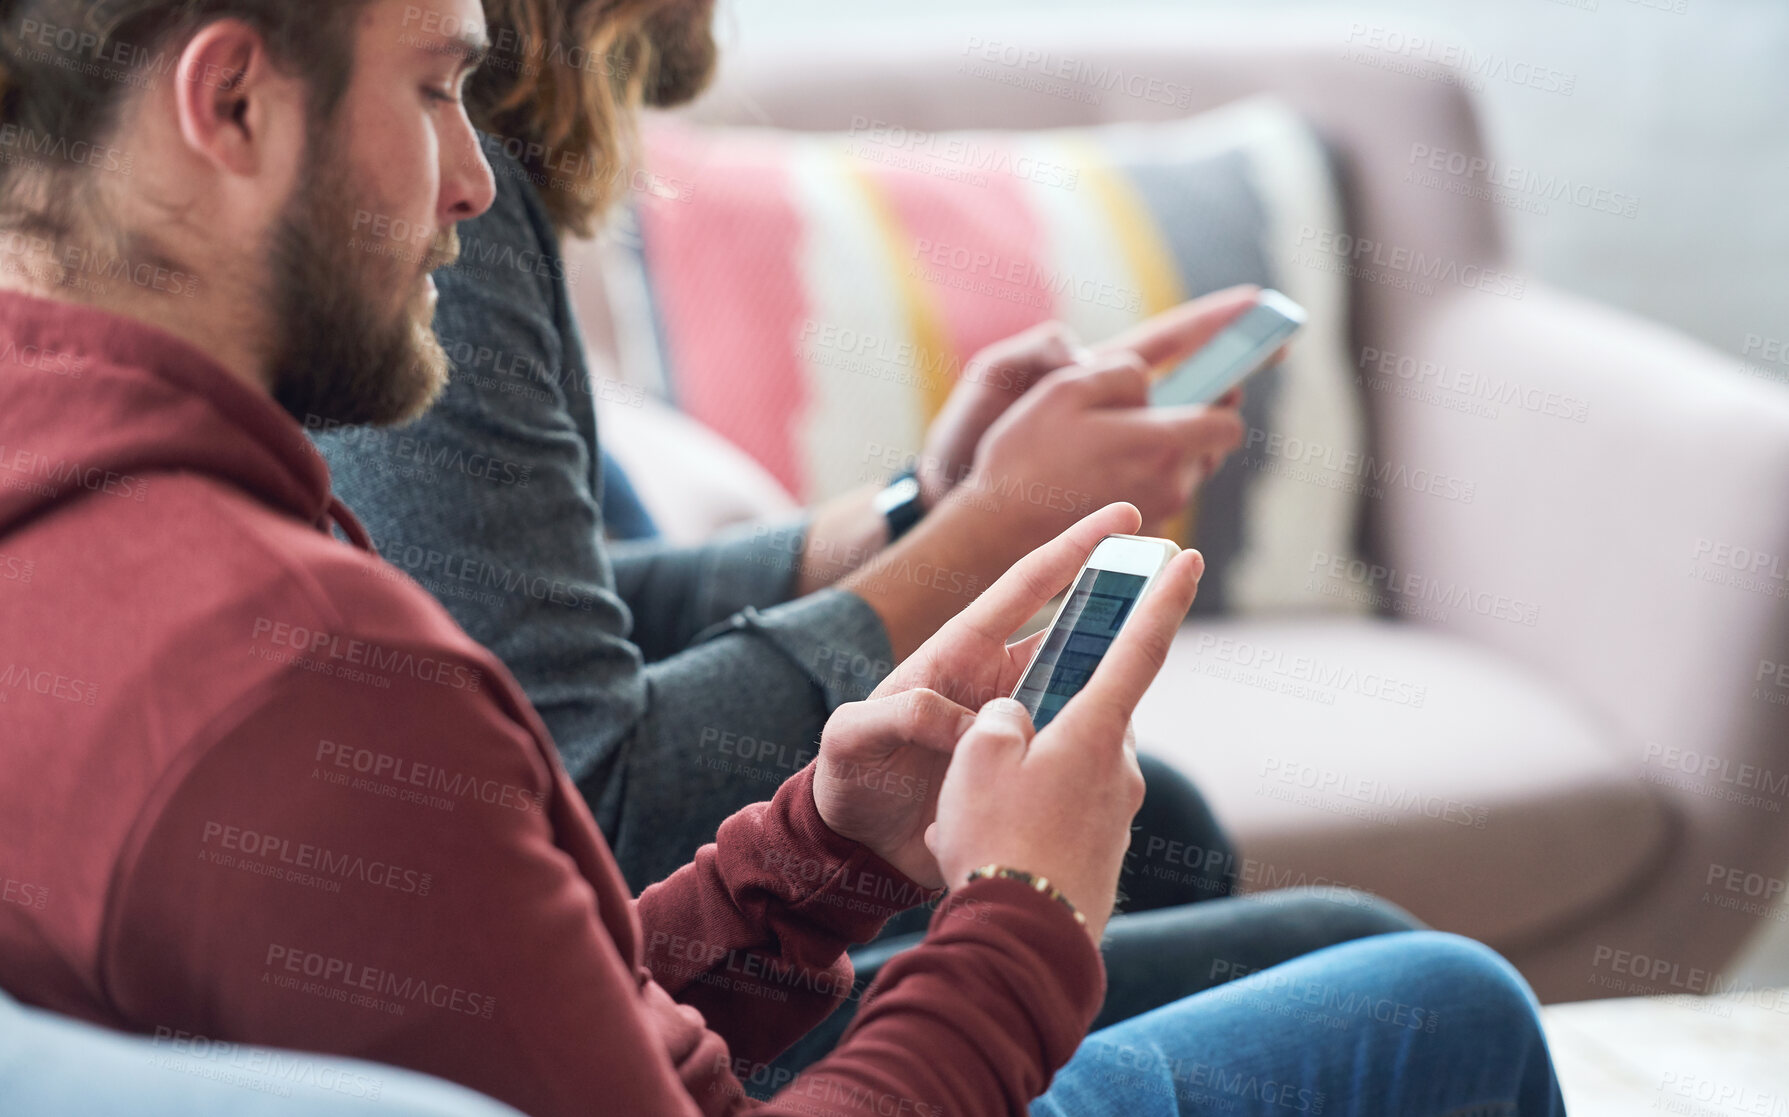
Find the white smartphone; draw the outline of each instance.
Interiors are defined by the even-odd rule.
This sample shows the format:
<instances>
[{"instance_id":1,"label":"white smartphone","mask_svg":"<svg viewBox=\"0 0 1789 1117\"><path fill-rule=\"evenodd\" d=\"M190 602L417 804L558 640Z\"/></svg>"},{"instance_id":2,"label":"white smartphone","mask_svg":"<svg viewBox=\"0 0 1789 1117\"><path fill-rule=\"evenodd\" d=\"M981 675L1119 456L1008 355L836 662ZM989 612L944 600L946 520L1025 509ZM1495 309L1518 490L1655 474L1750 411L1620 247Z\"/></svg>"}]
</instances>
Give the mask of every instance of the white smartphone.
<instances>
[{"instance_id":1,"label":"white smartphone","mask_svg":"<svg viewBox=\"0 0 1789 1117\"><path fill-rule=\"evenodd\" d=\"M1158 380L1151 389L1151 402L1156 405L1210 404L1266 365L1276 352L1304 325L1308 316L1304 309L1278 291L1262 290L1257 304L1245 312L1175 370Z\"/></svg>"},{"instance_id":2,"label":"white smartphone","mask_svg":"<svg viewBox=\"0 0 1789 1117\"><path fill-rule=\"evenodd\" d=\"M1035 727L1041 730L1086 683L1133 612L1138 601L1151 589L1160 573L1180 550L1178 545L1166 539L1110 534L1097 545L1068 592L1012 696L1028 708Z\"/></svg>"}]
</instances>

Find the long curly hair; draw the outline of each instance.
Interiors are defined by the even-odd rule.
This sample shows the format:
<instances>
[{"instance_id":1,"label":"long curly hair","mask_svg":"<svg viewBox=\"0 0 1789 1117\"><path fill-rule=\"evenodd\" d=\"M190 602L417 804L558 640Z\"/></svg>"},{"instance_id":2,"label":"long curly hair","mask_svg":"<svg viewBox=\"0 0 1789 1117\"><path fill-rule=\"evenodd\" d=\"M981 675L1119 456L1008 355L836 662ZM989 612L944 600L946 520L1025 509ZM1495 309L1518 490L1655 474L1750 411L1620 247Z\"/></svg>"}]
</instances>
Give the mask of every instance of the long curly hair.
<instances>
[{"instance_id":1,"label":"long curly hair","mask_svg":"<svg viewBox=\"0 0 1789 1117\"><path fill-rule=\"evenodd\" d=\"M653 60L647 21L667 5L667 0L484 0L492 50L468 88L468 110L491 144L503 146L523 163L553 219L562 231L585 236L624 188L637 145L637 117L645 98Z\"/></svg>"}]
</instances>

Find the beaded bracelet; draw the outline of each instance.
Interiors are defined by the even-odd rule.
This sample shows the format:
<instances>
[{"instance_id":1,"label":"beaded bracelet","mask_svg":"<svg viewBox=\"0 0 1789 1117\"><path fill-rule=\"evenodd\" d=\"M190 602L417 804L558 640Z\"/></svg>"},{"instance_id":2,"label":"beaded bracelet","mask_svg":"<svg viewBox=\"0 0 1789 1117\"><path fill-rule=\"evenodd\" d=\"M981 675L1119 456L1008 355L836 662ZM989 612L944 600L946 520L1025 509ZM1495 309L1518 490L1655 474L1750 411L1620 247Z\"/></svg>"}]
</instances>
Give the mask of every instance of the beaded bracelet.
<instances>
[{"instance_id":1,"label":"beaded bracelet","mask_svg":"<svg viewBox=\"0 0 1789 1117\"><path fill-rule=\"evenodd\" d=\"M993 864L974 869L967 877L966 883L982 878L1015 880L1030 887L1067 907L1077 924L1085 926L1085 917L1065 895L1045 878L1025 871Z\"/></svg>"}]
</instances>

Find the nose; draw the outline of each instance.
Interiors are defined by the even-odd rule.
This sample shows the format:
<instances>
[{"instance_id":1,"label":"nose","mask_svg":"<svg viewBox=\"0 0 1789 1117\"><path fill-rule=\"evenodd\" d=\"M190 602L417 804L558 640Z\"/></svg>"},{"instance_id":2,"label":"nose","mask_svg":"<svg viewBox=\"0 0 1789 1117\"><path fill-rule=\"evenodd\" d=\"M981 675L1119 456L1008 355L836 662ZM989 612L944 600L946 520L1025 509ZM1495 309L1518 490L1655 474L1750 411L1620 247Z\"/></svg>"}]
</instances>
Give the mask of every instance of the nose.
<instances>
[{"instance_id":1,"label":"nose","mask_svg":"<svg viewBox=\"0 0 1789 1117\"><path fill-rule=\"evenodd\" d=\"M443 226L476 218L486 212L494 202L496 190L494 176L474 128L462 112L460 127L453 143L443 145L444 166L443 170L440 219Z\"/></svg>"}]
</instances>

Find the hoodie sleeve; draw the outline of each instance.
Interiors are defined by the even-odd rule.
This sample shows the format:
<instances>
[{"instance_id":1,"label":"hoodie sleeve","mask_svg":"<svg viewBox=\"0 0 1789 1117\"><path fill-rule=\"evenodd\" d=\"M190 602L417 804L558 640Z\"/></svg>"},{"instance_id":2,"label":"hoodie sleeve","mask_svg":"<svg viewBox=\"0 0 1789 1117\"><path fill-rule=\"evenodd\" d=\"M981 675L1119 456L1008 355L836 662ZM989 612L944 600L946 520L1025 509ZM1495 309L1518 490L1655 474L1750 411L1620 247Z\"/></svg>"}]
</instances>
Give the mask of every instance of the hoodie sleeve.
<instances>
[{"instance_id":1,"label":"hoodie sleeve","mask_svg":"<svg viewBox=\"0 0 1789 1117\"><path fill-rule=\"evenodd\" d=\"M865 942L892 913L939 894L926 892L880 857L827 829L813 803L811 765L784 783L772 800L733 815L692 863L644 893L638 902L653 974L680 1000L695 1006L732 1047L735 1073L751 1079L813 1022L789 1007L813 992L860 996L865 1004L836 1050L767 1103L766 1115L885 1113L937 1117L952 1113L1022 1115L1078 1046L1104 997L1104 971L1096 948L1062 905L1017 882L983 879L953 893L936 909L926 941L887 964L875 985L858 991L845 958L826 968L844 941Z\"/></svg>"},{"instance_id":2,"label":"hoodie sleeve","mask_svg":"<svg viewBox=\"0 0 1789 1117\"><path fill-rule=\"evenodd\" d=\"M811 764L783 783L772 800L746 807L721 824L716 841L699 849L694 861L643 892L638 902L648 965L657 981L681 1002L699 1008L710 1027L727 1039L735 1056L753 1064L769 1062L850 996L859 995L845 947L871 940L891 916L936 897L863 846L833 833L822 821L813 803Z\"/></svg>"},{"instance_id":3,"label":"hoodie sleeve","mask_svg":"<svg viewBox=\"0 0 1789 1117\"><path fill-rule=\"evenodd\" d=\"M502 675L430 648L357 645L348 667L329 643L246 696L168 772L134 825L105 914L99 978L120 1015L140 1028L366 1058L441 1076L540 1117L604 1113L714 1115L755 1110L737 1075L821 1013L850 981L838 950L878 919L899 876L825 829L802 785L726 824L716 844L647 900L643 922L585 809ZM930 941L889 968L841 1048L763 1109L769 1114L861 1114L868 1098L880 1113L1020 1113L1072 1051L1099 1004L1102 971L1093 944L1060 906L1010 882L977 882L940 909ZM645 958L661 958L670 991L648 973ZM870 889L872 911L849 909L859 886ZM789 991L786 1002L746 987Z\"/></svg>"},{"instance_id":4,"label":"hoodie sleeve","mask_svg":"<svg viewBox=\"0 0 1789 1117\"><path fill-rule=\"evenodd\" d=\"M891 960L864 995L864 1005L831 1055L811 1067L769 1103L768 1111L777 1115L909 1113L916 1117L944 1117L948 1114L1003 1114L1022 1117L1083 1040L1104 996L1104 970L1094 942L1061 904L1022 884L1007 880L981 880L957 891L935 912L925 943Z\"/></svg>"}]
</instances>

